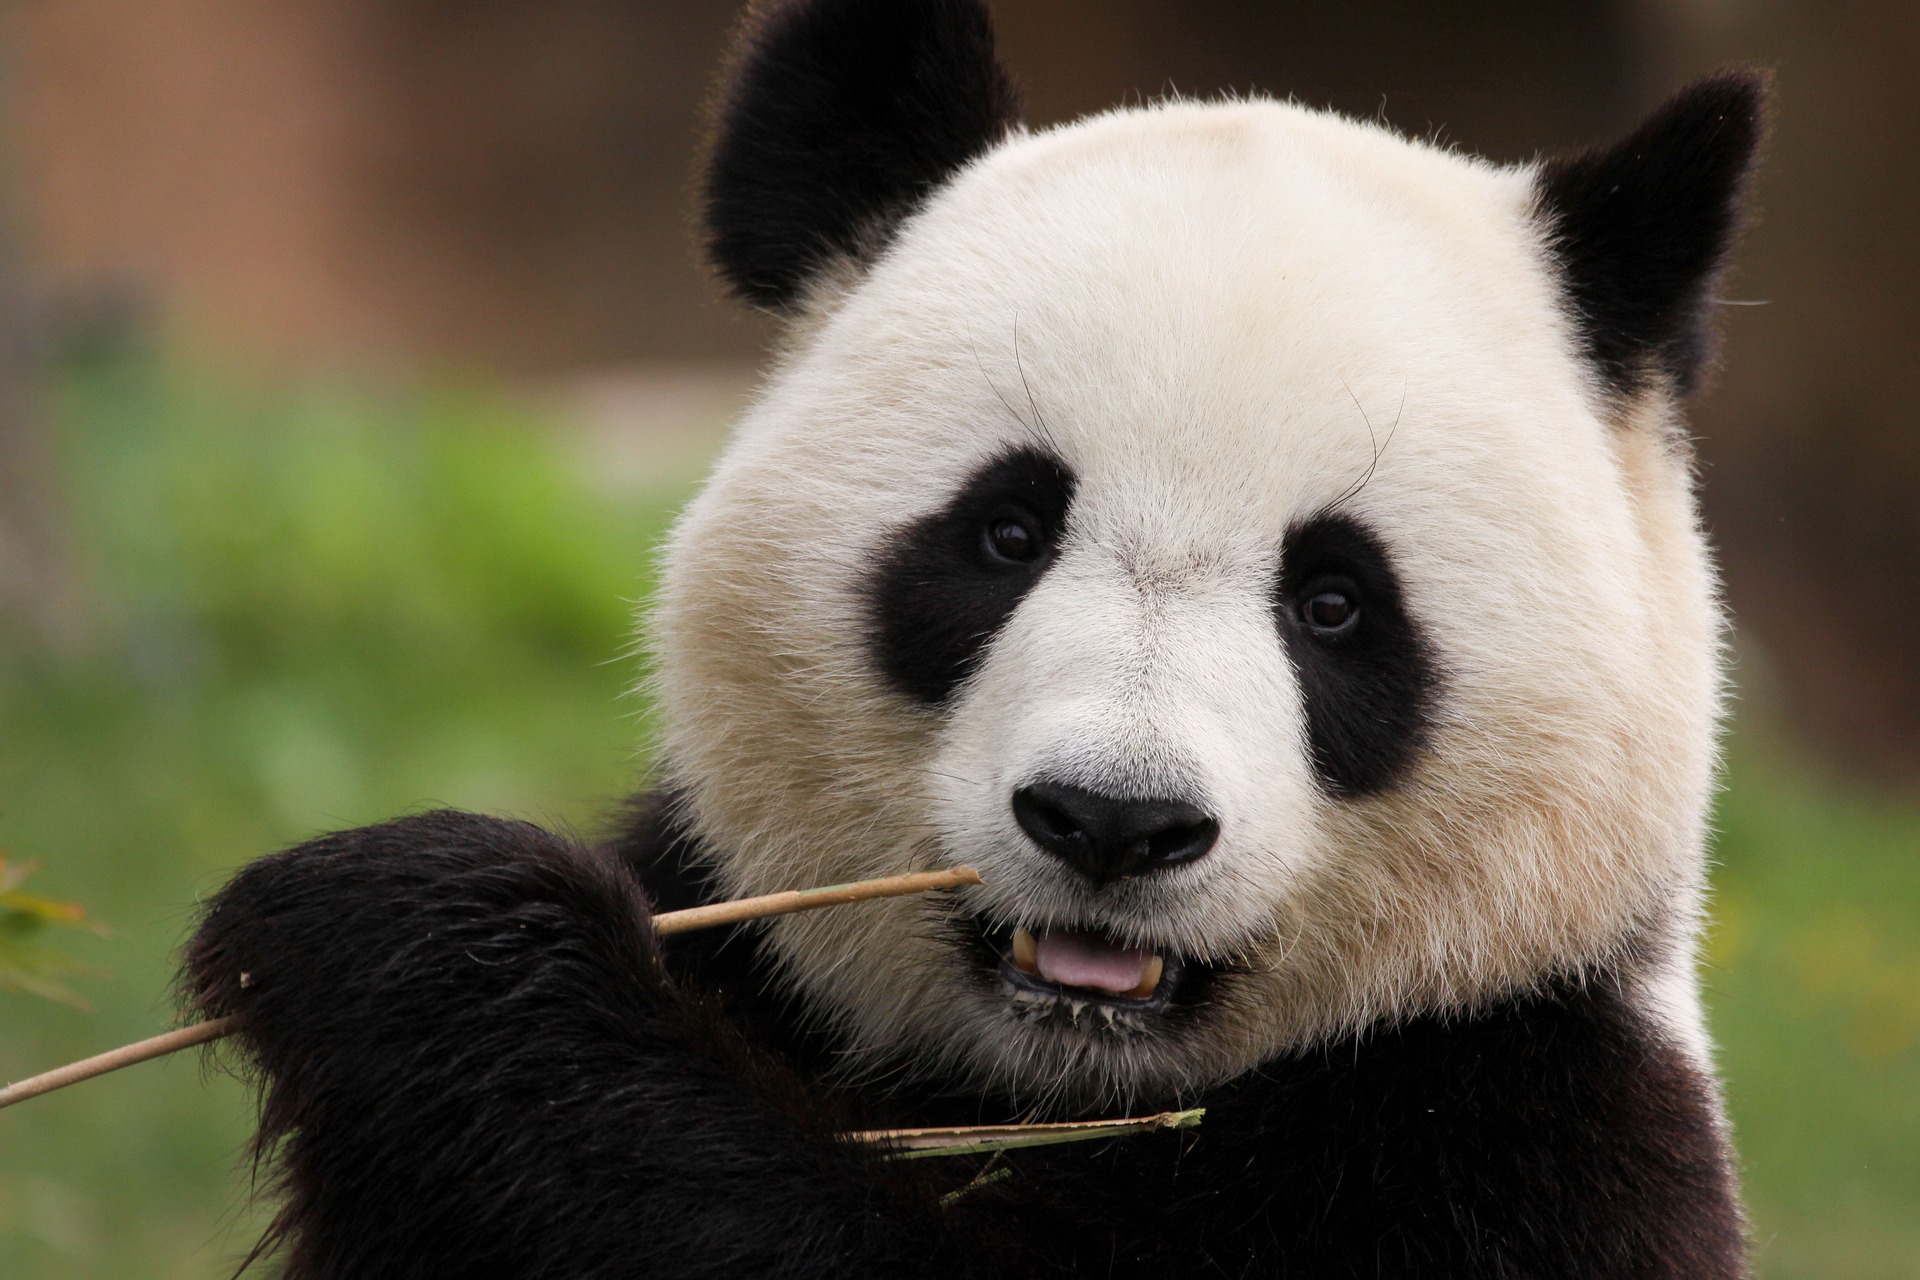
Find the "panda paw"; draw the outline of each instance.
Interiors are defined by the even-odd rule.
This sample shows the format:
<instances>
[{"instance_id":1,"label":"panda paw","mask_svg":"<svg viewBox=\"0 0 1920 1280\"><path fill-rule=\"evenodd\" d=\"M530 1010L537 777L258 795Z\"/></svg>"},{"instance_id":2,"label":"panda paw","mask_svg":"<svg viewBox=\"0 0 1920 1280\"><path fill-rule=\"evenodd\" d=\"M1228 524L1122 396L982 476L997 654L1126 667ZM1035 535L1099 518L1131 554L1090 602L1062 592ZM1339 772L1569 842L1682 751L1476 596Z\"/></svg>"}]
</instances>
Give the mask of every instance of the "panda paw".
<instances>
[{"instance_id":1,"label":"panda paw","mask_svg":"<svg viewBox=\"0 0 1920 1280\"><path fill-rule=\"evenodd\" d=\"M631 1023L670 995L644 895L631 877L595 852L529 824L443 810L326 836L248 865L209 904L185 953L181 983L184 1006L203 1017L239 1016L241 1041L264 1072L285 1082L325 1070L333 1087L349 1069L359 1080L425 1065L419 1058L484 1053L515 1033Z\"/></svg>"},{"instance_id":2,"label":"panda paw","mask_svg":"<svg viewBox=\"0 0 1920 1280\"><path fill-rule=\"evenodd\" d=\"M210 904L185 954L181 986L186 1008L206 1018L230 1016L262 1088L257 1152L272 1168L282 1207L263 1250L279 1252L289 1280L375 1275L536 1277L909 1275L943 1220L924 1178L840 1137L849 1124L837 1105L726 1022L718 1002L668 979L638 881L607 857L529 825L444 811L328 836L248 865Z\"/></svg>"}]
</instances>

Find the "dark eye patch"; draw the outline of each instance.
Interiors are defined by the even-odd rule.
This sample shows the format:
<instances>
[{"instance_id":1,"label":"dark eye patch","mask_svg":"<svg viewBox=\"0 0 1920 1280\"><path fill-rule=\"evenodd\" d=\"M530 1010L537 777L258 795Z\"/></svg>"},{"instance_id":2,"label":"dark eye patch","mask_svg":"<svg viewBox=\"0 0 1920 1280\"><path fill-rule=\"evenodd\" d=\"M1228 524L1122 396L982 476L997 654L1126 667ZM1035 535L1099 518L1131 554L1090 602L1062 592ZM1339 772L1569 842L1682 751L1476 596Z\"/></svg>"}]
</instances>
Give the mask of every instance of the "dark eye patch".
<instances>
[{"instance_id":1,"label":"dark eye patch","mask_svg":"<svg viewBox=\"0 0 1920 1280\"><path fill-rule=\"evenodd\" d=\"M922 704L940 705L977 665L984 650L1054 559L1074 493L1075 477L1057 458L1029 447L1005 454L976 471L944 507L896 532L868 584L871 638L879 667L894 688Z\"/></svg>"},{"instance_id":2,"label":"dark eye patch","mask_svg":"<svg viewBox=\"0 0 1920 1280\"><path fill-rule=\"evenodd\" d=\"M1312 760L1324 789L1336 795L1365 795L1385 790L1405 775L1424 746L1440 684L1440 673L1425 633L1406 608L1402 587L1383 542L1361 522L1345 514L1328 514L1297 525L1285 539L1274 615L1301 685Z\"/></svg>"}]
</instances>

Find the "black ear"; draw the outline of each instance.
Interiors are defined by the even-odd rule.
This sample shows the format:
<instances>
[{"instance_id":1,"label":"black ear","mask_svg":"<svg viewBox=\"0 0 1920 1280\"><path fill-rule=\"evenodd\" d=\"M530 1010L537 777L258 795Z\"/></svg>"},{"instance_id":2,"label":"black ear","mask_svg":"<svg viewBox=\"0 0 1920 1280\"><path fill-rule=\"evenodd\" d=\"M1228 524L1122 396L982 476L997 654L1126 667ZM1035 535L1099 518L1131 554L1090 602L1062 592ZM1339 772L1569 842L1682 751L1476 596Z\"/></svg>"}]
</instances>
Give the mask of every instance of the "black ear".
<instances>
[{"instance_id":1,"label":"black ear","mask_svg":"<svg viewBox=\"0 0 1920 1280\"><path fill-rule=\"evenodd\" d=\"M1712 353L1711 288L1739 226L1741 196L1763 129L1770 82L1765 72L1739 71L1710 77L1683 90L1618 144L1546 163L1538 174L1536 195L1588 355L1613 391L1629 395L1662 374L1681 395L1691 390Z\"/></svg>"},{"instance_id":2,"label":"black ear","mask_svg":"<svg viewBox=\"0 0 1920 1280\"><path fill-rule=\"evenodd\" d=\"M705 213L709 250L719 270L738 294L754 304L792 309L813 277L836 260L868 261L885 246L900 221L953 172L1003 138L1021 118L1017 94L995 55L990 19L983 0L778 0L751 14L723 99L707 175Z\"/></svg>"}]
</instances>

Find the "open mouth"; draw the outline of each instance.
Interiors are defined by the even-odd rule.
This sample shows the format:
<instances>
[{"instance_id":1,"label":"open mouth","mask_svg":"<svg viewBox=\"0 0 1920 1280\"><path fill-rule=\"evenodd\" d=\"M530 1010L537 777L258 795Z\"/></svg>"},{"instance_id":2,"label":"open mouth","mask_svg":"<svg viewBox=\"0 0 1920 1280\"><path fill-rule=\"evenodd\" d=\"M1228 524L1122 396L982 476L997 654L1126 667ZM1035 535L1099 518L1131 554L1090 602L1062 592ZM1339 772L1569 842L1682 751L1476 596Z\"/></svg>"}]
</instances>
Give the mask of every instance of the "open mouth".
<instances>
[{"instance_id":1,"label":"open mouth","mask_svg":"<svg viewBox=\"0 0 1920 1280\"><path fill-rule=\"evenodd\" d=\"M1060 990L1102 999L1118 999L1136 1003L1152 1000L1166 978L1166 957L1141 948L1121 947L1095 931L1045 928L1037 935L1024 928L1014 928L1007 959L1020 976Z\"/></svg>"},{"instance_id":2,"label":"open mouth","mask_svg":"<svg viewBox=\"0 0 1920 1280\"><path fill-rule=\"evenodd\" d=\"M1107 1025L1143 1027L1155 1016L1198 999L1211 966L1123 943L1104 930L1048 926L1035 928L996 926L980 920L979 953L1015 1006L1024 1012L1040 1016L1061 1015L1078 1024L1082 1012L1096 1011Z\"/></svg>"}]
</instances>

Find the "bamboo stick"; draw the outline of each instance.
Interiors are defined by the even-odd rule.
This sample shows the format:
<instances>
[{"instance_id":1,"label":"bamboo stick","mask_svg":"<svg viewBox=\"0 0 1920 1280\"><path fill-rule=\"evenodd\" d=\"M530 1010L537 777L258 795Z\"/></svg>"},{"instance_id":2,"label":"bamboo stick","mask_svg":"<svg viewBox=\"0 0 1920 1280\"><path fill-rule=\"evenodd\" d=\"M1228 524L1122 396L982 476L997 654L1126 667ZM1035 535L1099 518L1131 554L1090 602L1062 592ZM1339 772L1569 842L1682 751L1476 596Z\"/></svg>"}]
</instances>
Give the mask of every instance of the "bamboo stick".
<instances>
[{"instance_id":1,"label":"bamboo stick","mask_svg":"<svg viewBox=\"0 0 1920 1280\"><path fill-rule=\"evenodd\" d=\"M968 865L945 870L910 874L748 898L666 913L654 917L655 932L667 935L720 925L878 898L900 896L983 883L977 871Z\"/></svg>"},{"instance_id":2,"label":"bamboo stick","mask_svg":"<svg viewBox=\"0 0 1920 1280\"><path fill-rule=\"evenodd\" d=\"M227 1036L236 1028L238 1019L225 1017L177 1029L62 1066L0 1089L0 1109L129 1066Z\"/></svg>"},{"instance_id":3,"label":"bamboo stick","mask_svg":"<svg viewBox=\"0 0 1920 1280\"><path fill-rule=\"evenodd\" d=\"M726 924L879 898L899 896L983 883L977 871L967 865L946 870L909 874L804 890L783 892L659 914L652 919L656 931L663 936ZM50 1070L0 1089L0 1109L130 1066L230 1035L238 1026L238 1018L226 1017L184 1027Z\"/></svg>"},{"instance_id":4,"label":"bamboo stick","mask_svg":"<svg viewBox=\"0 0 1920 1280\"><path fill-rule=\"evenodd\" d=\"M1079 1122L860 1131L848 1135L854 1141L891 1148L894 1158L909 1159L937 1156L977 1154L1133 1135L1146 1132L1198 1128L1205 1114L1204 1107L1128 1118Z\"/></svg>"}]
</instances>

